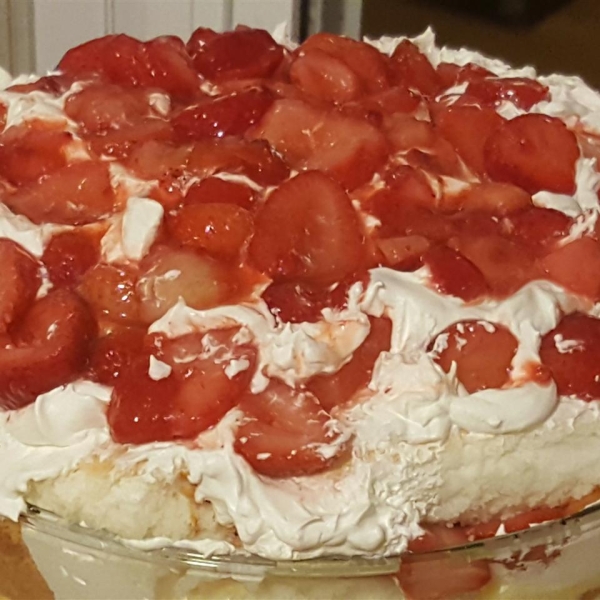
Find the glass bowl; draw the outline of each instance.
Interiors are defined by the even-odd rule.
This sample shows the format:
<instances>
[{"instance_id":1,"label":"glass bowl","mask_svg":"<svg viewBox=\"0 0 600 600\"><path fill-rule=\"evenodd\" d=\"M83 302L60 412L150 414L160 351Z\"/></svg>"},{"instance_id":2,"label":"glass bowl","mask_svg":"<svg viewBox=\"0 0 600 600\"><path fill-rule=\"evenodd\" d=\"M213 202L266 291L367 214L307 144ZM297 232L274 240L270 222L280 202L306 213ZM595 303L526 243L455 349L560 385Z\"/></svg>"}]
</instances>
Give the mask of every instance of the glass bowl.
<instances>
[{"instance_id":1,"label":"glass bowl","mask_svg":"<svg viewBox=\"0 0 600 600\"><path fill-rule=\"evenodd\" d=\"M600 503L562 520L549 522L518 532L439 551L374 559L360 558L324 558L301 561L272 561L253 556L217 557L208 558L187 550L173 547L145 551L129 547L107 534L71 524L50 513L30 507L18 524L0 520L0 596L11 600L52 598L68 600L103 599L190 599L240 599L283 600L366 599L381 600L410 598L417 600L452 598L574 599L589 600L600 597Z\"/></svg>"}]
</instances>

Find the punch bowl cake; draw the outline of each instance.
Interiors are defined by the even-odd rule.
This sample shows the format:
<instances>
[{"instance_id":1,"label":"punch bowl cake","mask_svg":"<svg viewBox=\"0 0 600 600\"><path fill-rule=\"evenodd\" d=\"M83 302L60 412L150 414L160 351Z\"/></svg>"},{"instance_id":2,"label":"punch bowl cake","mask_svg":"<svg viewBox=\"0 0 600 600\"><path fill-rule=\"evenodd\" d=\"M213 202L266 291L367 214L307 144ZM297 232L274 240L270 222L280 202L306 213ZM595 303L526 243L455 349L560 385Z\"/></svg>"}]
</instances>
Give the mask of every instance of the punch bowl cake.
<instances>
[{"instance_id":1,"label":"punch bowl cake","mask_svg":"<svg viewBox=\"0 0 600 600\"><path fill-rule=\"evenodd\" d=\"M188 598L343 599L550 598L590 600L600 594L600 375L600 95L575 76L538 76L532 67L516 69L472 51L437 47L431 30L418 37L357 41L321 32L296 45L283 34L240 27L224 34L201 28L186 42L171 35L143 42L121 34L97 39L70 50L47 77L3 77L0 99L0 484L0 595L9 598Z\"/></svg>"}]
</instances>

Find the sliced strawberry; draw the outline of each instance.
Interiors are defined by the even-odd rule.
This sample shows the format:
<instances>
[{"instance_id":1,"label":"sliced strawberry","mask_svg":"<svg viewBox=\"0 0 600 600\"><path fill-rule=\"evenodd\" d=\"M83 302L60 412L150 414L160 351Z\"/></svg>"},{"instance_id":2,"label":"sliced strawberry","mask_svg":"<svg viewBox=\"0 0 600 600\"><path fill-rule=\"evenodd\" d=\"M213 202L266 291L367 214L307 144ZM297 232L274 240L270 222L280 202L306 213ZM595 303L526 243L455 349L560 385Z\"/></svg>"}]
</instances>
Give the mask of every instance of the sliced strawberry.
<instances>
[{"instance_id":1,"label":"sliced strawberry","mask_svg":"<svg viewBox=\"0 0 600 600\"><path fill-rule=\"evenodd\" d=\"M273 380L265 391L257 395L247 394L242 397L239 407L246 416L236 431L234 449L260 474L276 478L309 475L324 471L334 466L346 455L349 443L343 443L340 431L336 426L336 422L323 410L316 399L310 392L295 390Z\"/></svg>"},{"instance_id":2,"label":"sliced strawberry","mask_svg":"<svg viewBox=\"0 0 600 600\"><path fill-rule=\"evenodd\" d=\"M6 409L18 408L33 402L37 396L69 382L76 378L84 367L88 357L89 345L95 334L95 325L92 315L83 301L75 294L66 290L56 290L34 303L24 320L12 334L12 342L0 347L0 405Z\"/></svg>"},{"instance_id":3,"label":"sliced strawberry","mask_svg":"<svg viewBox=\"0 0 600 600\"><path fill-rule=\"evenodd\" d=\"M252 210L255 206L256 198L252 189L242 183L224 180L217 177L209 177L199 182L192 185L188 190L185 196L185 204L219 203L232 204L247 210Z\"/></svg>"},{"instance_id":4,"label":"sliced strawberry","mask_svg":"<svg viewBox=\"0 0 600 600\"><path fill-rule=\"evenodd\" d=\"M127 158L139 144L152 141L157 142L163 141L167 142L171 140L173 136L172 128L169 122L160 118L148 117L139 120L132 124L116 129L107 130L91 135L85 136L93 152L98 156L105 156L117 159Z\"/></svg>"},{"instance_id":5,"label":"sliced strawberry","mask_svg":"<svg viewBox=\"0 0 600 600\"><path fill-rule=\"evenodd\" d=\"M202 76L208 79L219 82L234 80L257 78L266 78L273 74L284 58L284 50L265 30L239 28L234 31L216 35L206 35L206 30L202 29L193 33L187 44L187 49L192 59L194 67Z\"/></svg>"},{"instance_id":6,"label":"sliced strawberry","mask_svg":"<svg viewBox=\"0 0 600 600\"><path fill-rule=\"evenodd\" d=\"M154 341L156 348L152 354L171 368L164 377L152 379L150 373L150 354L146 354L136 359L116 382L107 416L113 439L120 443L143 443L193 438L203 431L217 423L236 403L248 384L252 374L255 352L253 348L246 346L235 346L232 339L237 330L213 330L205 334L191 334L172 340L160 337ZM237 366L243 361L245 368L240 371ZM228 368L232 364L237 367L233 371Z\"/></svg>"},{"instance_id":7,"label":"sliced strawberry","mask_svg":"<svg viewBox=\"0 0 600 600\"><path fill-rule=\"evenodd\" d=\"M559 394L567 396L574 395L586 401L600 399L600 366L597 360L598 352L600 352L600 320L590 316L578 313L574 313L563 317L558 326L543 337L540 349L540 355L542 363L549 368L558 389Z\"/></svg>"},{"instance_id":8,"label":"sliced strawberry","mask_svg":"<svg viewBox=\"0 0 600 600\"><path fill-rule=\"evenodd\" d=\"M333 284L327 284L302 281L277 282L271 283L261 296L268 306L271 312L283 322L299 323L304 322L315 322L323 318L322 310L326 308L335 309L341 309L347 306L348 292L351 286L358 281L363 281L366 285L367 281L366 273L357 273L349 276Z\"/></svg>"},{"instance_id":9,"label":"sliced strawberry","mask_svg":"<svg viewBox=\"0 0 600 600\"><path fill-rule=\"evenodd\" d=\"M93 161L71 163L34 183L22 188L15 193L4 197L3 201L15 212L26 216L35 223L55 223L73 225L79 225L94 222L113 213L116 207L116 198L111 185L109 169L107 162Z\"/></svg>"},{"instance_id":10,"label":"sliced strawberry","mask_svg":"<svg viewBox=\"0 0 600 600\"><path fill-rule=\"evenodd\" d=\"M343 366L336 372L330 375L316 375L307 382L306 387L318 400L322 407L329 412L336 406L343 405L354 397L356 393L365 390L371 378L375 364L381 353L390 350L392 326L390 319L384 318L370 318L371 328L369 334L362 344L355 350L350 361Z\"/></svg>"},{"instance_id":11,"label":"sliced strawberry","mask_svg":"<svg viewBox=\"0 0 600 600\"><path fill-rule=\"evenodd\" d=\"M460 194L454 199L453 203L456 207L466 211L472 211L489 213L498 216L503 216L520 212L533 207L531 196L522 189L513 185L505 183L489 182L483 182L472 186Z\"/></svg>"},{"instance_id":12,"label":"sliced strawberry","mask_svg":"<svg viewBox=\"0 0 600 600\"><path fill-rule=\"evenodd\" d=\"M293 167L300 170L319 169L332 176L350 190L370 180L374 173L383 163L387 155L387 144L381 132L365 121L343 116L337 113L316 108L299 101L289 100L278 100L267 113L260 125L252 134L253 137L266 139L286 160Z\"/></svg>"},{"instance_id":13,"label":"sliced strawberry","mask_svg":"<svg viewBox=\"0 0 600 600\"><path fill-rule=\"evenodd\" d=\"M84 274L98 262L100 254L99 241L96 236L83 230L79 229L59 233L53 236L43 252L42 261L47 270L49 278L53 285L57 287L73 286L79 284Z\"/></svg>"},{"instance_id":14,"label":"sliced strawberry","mask_svg":"<svg viewBox=\"0 0 600 600\"><path fill-rule=\"evenodd\" d=\"M175 214L169 216L167 220L167 228L170 236L177 242L186 247L207 252L213 255L225 258L235 258L251 235L253 230L253 222L252 215L246 210L234 204L208 202L187 205L178 210Z\"/></svg>"},{"instance_id":15,"label":"sliced strawberry","mask_svg":"<svg viewBox=\"0 0 600 600\"><path fill-rule=\"evenodd\" d=\"M471 560L463 555L439 553L441 554L420 558L417 554L403 557L398 575L399 584L406 596L412 600L447 600L467 596L484 588L491 581L491 572L486 560ZM408 546L415 552L433 552L442 548L462 546L468 543L467 535L459 528L449 528L444 525L428 525L424 536L411 542Z\"/></svg>"},{"instance_id":16,"label":"sliced strawberry","mask_svg":"<svg viewBox=\"0 0 600 600\"><path fill-rule=\"evenodd\" d=\"M475 265L483 274L492 292L500 296L506 296L513 293L530 281L537 278L541 275L537 264L533 262L534 255L529 247L516 240L507 239L499 235L491 233L485 234L481 230L474 233L464 233L460 236L449 241L450 247L459 252Z\"/></svg>"},{"instance_id":17,"label":"sliced strawberry","mask_svg":"<svg viewBox=\"0 0 600 600\"><path fill-rule=\"evenodd\" d=\"M437 136L432 124L427 121L418 119L411 115L401 113L391 115L385 122L385 127L386 135L391 144L394 151L401 152L405 152L414 149L418 149L425 150L433 148L436 142Z\"/></svg>"},{"instance_id":18,"label":"sliced strawberry","mask_svg":"<svg viewBox=\"0 0 600 600\"><path fill-rule=\"evenodd\" d=\"M249 247L249 257L256 268L276 280L288 280L303 279L311 281L335 282L356 271L360 270L365 260L365 247L358 217L347 195L339 184L320 172L310 171L299 175L285 183L272 193L256 215L255 232Z\"/></svg>"},{"instance_id":19,"label":"sliced strawberry","mask_svg":"<svg viewBox=\"0 0 600 600\"><path fill-rule=\"evenodd\" d=\"M437 204L437 200L429 180L423 172L410 166L404 165L400 165L387 171L384 177L387 187L387 191L394 197L394 201L430 208L435 208Z\"/></svg>"},{"instance_id":20,"label":"sliced strawberry","mask_svg":"<svg viewBox=\"0 0 600 600\"><path fill-rule=\"evenodd\" d=\"M532 107L540 102L550 99L549 88L530 78L513 77L515 78L485 78L470 82L464 95L472 98L485 105L498 105L504 101L508 101L523 110L530 111Z\"/></svg>"},{"instance_id":21,"label":"sliced strawberry","mask_svg":"<svg viewBox=\"0 0 600 600\"><path fill-rule=\"evenodd\" d=\"M162 316L182 298L190 308L204 309L213 307L224 301L232 291L231 273L223 264L207 255L202 255L188 249L175 249L164 246L157 246L142 260L140 276L137 285L137 294L140 299L140 315L144 322L151 323Z\"/></svg>"},{"instance_id":22,"label":"sliced strawberry","mask_svg":"<svg viewBox=\"0 0 600 600\"><path fill-rule=\"evenodd\" d=\"M361 95L362 89L360 79L344 61L318 49L314 49L300 54L292 64L289 73L291 81L306 95L325 102L341 104L355 100Z\"/></svg>"},{"instance_id":23,"label":"sliced strawberry","mask_svg":"<svg viewBox=\"0 0 600 600\"><path fill-rule=\"evenodd\" d=\"M600 271L600 242L588 237L584 237L575 240L565 245L556 248L541 260L541 267L547 278L575 293L583 295L595 300L600 299L600 279L597 275Z\"/></svg>"},{"instance_id":24,"label":"sliced strawberry","mask_svg":"<svg viewBox=\"0 0 600 600\"><path fill-rule=\"evenodd\" d=\"M152 139L138 142L131 150L125 163L137 176L146 179L158 179L181 176L185 170L192 148L190 144L175 145L166 141L159 141Z\"/></svg>"},{"instance_id":25,"label":"sliced strawberry","mask_svg":"<svg viewBox=\"0 0 600 600\"><path fill-rule=\"evenodd\" d=\"M438 66L436 70L442 82L443 89L447 89L466 82L475 82L490 77L494 77L494 73L480 66L473 63L468 63L462 66L452 63L441 62Z\"/></svg>"},{"instance_id":26,"label":"sliced strawberry","mask_svg":"<svg viewBox=\"0 0 600 600\"><path fill-rule=\"evenodd\" d=\"M14 185L19 186L37 181L41 176L55 172L66 165L65 147L73 140L71 134L60 129L54 129L50 126L36 121L11 127L0 136L0 175Z\"/></svg>"},{"instance_id":27,"label":"sliced strawberry","mask_svg":"<svg viewBox=\"0 0 600 600\"><path fill-rule=\"evenodd\" d=\"M437 246L428 250L423 257L424 264L428 267L431 274L432 283L440 292L461 298L467 302L480 298L488 292L488 287L481 271L471 262L458 252L444 246Z\"/></svg>"},{"instance_id":28,"label":"sliced strawberry","mask_svg":"<svg viewBox=\"0 0 600 600\"><path fill-rule=\"evenodd\" d=\"M286 163L270 148L268 143L262 140L248 141L230 137L222 139L209 139L196 142L189 157L188 167L191 172L205 177L220 172L244 175L260 185L277 185L289 177L290 170Z\"/></svg>"},{"instance_id":29,"label":"sliced strawberry","mask_svg":"<svg viewBox=\"0 0 600 600\"><path fill-rule=\"evenodd\" d=\"M159 38L145 43L124 34L107 36L93 40L68 51L60 61L58 69L64 73L81 78L96 74L100 75L109 82L126 86L158 88L163 90L177 98L186 99L193 98L199 94L199 80L190 63L189 57L181 50Z\"/></svg>"},{"instance_id":30,"label":"sliced strawberry","mask_svg":"<svg viewBox=\"0 0 600 600\"><path fill-rule=\"evenodd\" d=\"M99 264L86 272L77 290L94 310L98 318L107 319L111 321L133 324L139 322L140 304L136 293L137 271L130 267Z\"/></svg>"},{"instance_id":31,"label":"sliced strawberry","mask_svg":"<svg viewBox=\"0 0 600 600\"><path fill-rule=\"evenodd\" d=\"M511 235L536 248L546 249L567 235L573 223L573 219L558 210L538 207L532 207L526 210L510 214L506 219L507 228Z\"/></svg>"},{"instance_id":32,"label":"sliced strawberry","mask_svg":"<svg viewBox=\"0 0 600 600\"><path fill-rule=\"evenodd\" d=\"M429 241L426 237L419 235L410 235L377 240L377 245L384 257L386 265L397 270L404 271L413 271L419 268L423 263L423 257L427 252L431 245Z\"/></svg>"},{"instance_id":33,"label":"sliced strawberry","mask_svg":"<svg viewBox=\"0 0 600 600\"><path fill-rule=\"evenodd\" d=\"M299 48L300 55L320 51L346 64L358 77L361 87L369 93L375 93L389 87L387 64L387 58L374 47L364 42L323 32L310 36Z\"/></svg>"},{"instance_id":34,"label":"sliced strawberry","mask_svg":"<svg viewBox=\"0 0 600 600\"><path fill-rule=\"evenodd\" d=\"M577 498L573 498L569 500L564 508L564 516L570 516L576 514L593 504L594 504L600 500L600 488L596 487L589 493L584 496Z\"/></svg>"},{"instance_id":35,"label":"sliced strawberry","mask_svg":"<svg viewBox=\"0 0 600 600\"><path fill-rule=\"evenodd\" d=\"M491 179L515 184L532 194L543 190L572 195L576 190L575 179L576 163L580 154L575 136L560 119L539 114L526 114L505 122L492 133L486 142L484 152L486 169Z\"/></svg>"},{"instance_id":36,"label":"sliced strawberry","mask_svg":"<svg viewBox=\"0 0 600 600\"><path fill-rule=\"evenodd\" d=\"M491 108L471 106L446 106L438 105L432 111L432 116L436 128L443 137L449 141L468 166L480 175L485 174L486 168L484 154L484 147L488 138L505 120Z\"/></svg>"},{"instance_id":37,"label":"sliced strawberry","mask_svg":"<svg viewBox=\"0 0 600 600\"><path fill-rule=\"evenodd\" d=\"M186 108L172 119L173 128L178 139L183 140L201 139L207 137L215 137L219 138L230 135L242 135L253 125L260 121L272 104L274 99L270 92L260 89L251 89L229 95L213 97L204 100L198 104Z\"/></svg>"},{"instance_id":38,"label":"sliced strawberry","mask_svg":"<svg viewBox=\"0 0 600 600\"><path fill-rule=\"evenodd\" d=\"M442 89L442 80L433 67L425 55L421 53L417 46L408 40L403 40L397 47L391 57L390 64L390 72L394 83L401 84L426 96L434 96Z\"/></svg>"},{"instance_id":39,"label":"sliced strawberry","mask_svg":"<svg viewBox=\"0 0 600 600\"><path fill-rule=\"evenodd\" d=\"M518 342L514 335L504 326L478 321L463 321L451 325L438 335L445 335L445 347L435 356L435 360L446 372L450 372L455 363L457 378L470 394L487 388L500 388L508 381L511 364L518 347Z\"/></svg>"},{"instance_id":40,"label":"sliced strawberry","mask_svg":"<svg viewBox=\"0 0 600 600\"><path fill-rule=\"evenodd\" d=\"M391 115L399 113L403 113L407 114L412 113L417 109L421 102L421 97L403 86L396 86L363 98L356 103L359 106L382 115Z\"/></svg>"},{"instance_id":41,"label":"sliced strawberry","mask_svg":"<svg viewBox=\"0 0 600 600\"><path fill-rule=\"evenodd\" d=\"M80 91L69 96L66 101L64 111L67 116L78 123L88 132L99 132L111 129L118 129L140 119L145 116L150 116L151 111L148 96L144 90L128 89L115 85L97 83L85 87Z\"/></svg>"},{"instance_id":42,"label":"sliced strawberry","mask_svg":"<svg viewBox=\"0 0 600 600\"><path fill-rule=\"evenodd\" d=\"M123 327L115 330L97 339L92 346L90 359L86 376L92 380L107 385L113 385L124 373L129 365L133 363L137 357L141 355L144 349L144 340L146 333L145 328Z\"/></svg>"},{"instance_id":43,"label":"sliced strawberry","mask_svg":"<svg viewBox=\"0 0 600 600\"><path fill-rule=\"evenodd\" d=\"M0 238L0 269L3 279L3 284L0 290L0 334L4 334L10 324L16 321L28 311L35 298L41 282L39 271L39 263L25 250L19 245L8 239Z\"/></svg>"}]
</instances>

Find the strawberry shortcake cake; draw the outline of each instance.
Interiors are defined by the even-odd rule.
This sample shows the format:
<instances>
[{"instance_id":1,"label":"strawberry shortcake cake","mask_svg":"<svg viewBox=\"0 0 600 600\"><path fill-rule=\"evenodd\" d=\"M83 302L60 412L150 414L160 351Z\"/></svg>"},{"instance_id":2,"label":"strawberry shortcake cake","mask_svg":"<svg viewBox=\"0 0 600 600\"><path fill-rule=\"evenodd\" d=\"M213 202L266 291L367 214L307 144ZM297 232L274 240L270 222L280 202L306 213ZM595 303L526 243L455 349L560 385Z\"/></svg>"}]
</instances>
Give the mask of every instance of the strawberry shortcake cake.
<instances>
[{"instance_id":1,"label":"strawberry shortcake cake","mask_svg":"<svg viewBox=\"0 0 600 600\"><path fill-rule=\"evenodd\" d=\"M595 501L600 480L600 170L600 97L576 77L538 77L532 68L516 69L469 51L437 48L430 31L417 38L360 42L322 32L298 46L260 31L241 27L223 34L199 28L186 43L172 35L143 42L124 35L108 36L69 50L49 76L7 80L0 96L0 339L0 514L9 522L36 507L139 548L178 547L204 555L256 556L273 561L339 557L382 558L458 546L569 517ZM409 557L395 574L400 588L410 598L449 597L493 589L497 567L481 559L452 569L444 562L437 577ZM562 557L543 553L535 556L548 568Z\"/></svg>"}]
</instances>

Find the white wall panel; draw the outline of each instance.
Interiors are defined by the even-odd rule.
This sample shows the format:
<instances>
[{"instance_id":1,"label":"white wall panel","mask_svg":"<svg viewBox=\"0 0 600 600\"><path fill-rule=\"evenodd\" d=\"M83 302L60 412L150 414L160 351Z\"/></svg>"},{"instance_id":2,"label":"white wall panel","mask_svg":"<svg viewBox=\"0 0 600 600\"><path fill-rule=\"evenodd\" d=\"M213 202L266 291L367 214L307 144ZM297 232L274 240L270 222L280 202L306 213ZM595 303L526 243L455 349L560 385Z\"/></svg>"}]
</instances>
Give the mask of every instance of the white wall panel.
<instances>
[{"instance_id":1,"label":"white wall panel","mask_svg":"<svg viewBox=\"0 0 600 600\"><path fill-rule=\"evenodd\" d=\"M192 0L192 19L193 29L200 27L206 27L218 31L223 31L231 28L232 6L232 0Z\"/></svg>"},{"instance_id":2,"label":"white wall panel","mask_svg":"<svg viewBox=\"0 0 600 600\"><path fill-rule=\"evenodd\" d=\"M33 9L33 27L35 39L35 69L39 74L54 68L66 50L93 38L104 35L106 31L106 23L105 0L34 0Z\"/></svg>"},{"instance_id":3,"label":"white wall panel","mask_svg":"<svg viewBox=\"0 0 600 600\"><path fill-rule=\"evenodd\" d=\"M192 0L112 0L112 14L113 32L118 33L126 33L143 40L166 34L175 35L187 40L192 31L192 24L193 4Z\"/></svg>"}]
</instances>

